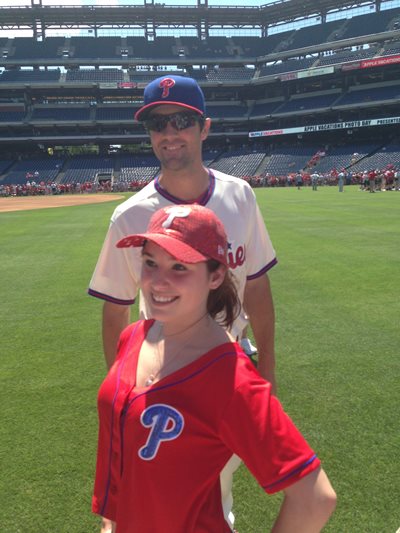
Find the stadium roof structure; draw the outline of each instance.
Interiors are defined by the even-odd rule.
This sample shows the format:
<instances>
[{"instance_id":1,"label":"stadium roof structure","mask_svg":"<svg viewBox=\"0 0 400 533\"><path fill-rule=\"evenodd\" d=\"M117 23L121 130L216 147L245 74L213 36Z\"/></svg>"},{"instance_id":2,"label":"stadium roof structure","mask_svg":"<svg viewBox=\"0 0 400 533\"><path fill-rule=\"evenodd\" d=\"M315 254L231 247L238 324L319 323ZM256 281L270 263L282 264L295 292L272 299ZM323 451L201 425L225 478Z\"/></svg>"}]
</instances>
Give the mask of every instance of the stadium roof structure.
<instances>
[{"instance_id":1,"label":"stadium roof structure","mask_svg":"<svg viewBox=\"0 0 400 533\"><path fill-rule=\"evenodd\" d=\"M197 0L197 6L178 5L170 6L150 0L143 0L142 4L115 6L101 5L69 6L43 5L41 0L31 0L31 6L16 7L11 5L0 7L0 30L31 30L34 37L44 38L48 29L92 29L96 34L99 29L113 29L142 28L146 36L155 35L157 28L164 27L178 28L177 27L195 28L199 37L206 37L210 28L251 28L260 29L262 35L267 35L269 26L312 17L320 17L324 22L327 14L363 6L380 11L382 0L280 0L261 6L220 6L208 5L208 0Z\"/></svg>"}]
</instances>

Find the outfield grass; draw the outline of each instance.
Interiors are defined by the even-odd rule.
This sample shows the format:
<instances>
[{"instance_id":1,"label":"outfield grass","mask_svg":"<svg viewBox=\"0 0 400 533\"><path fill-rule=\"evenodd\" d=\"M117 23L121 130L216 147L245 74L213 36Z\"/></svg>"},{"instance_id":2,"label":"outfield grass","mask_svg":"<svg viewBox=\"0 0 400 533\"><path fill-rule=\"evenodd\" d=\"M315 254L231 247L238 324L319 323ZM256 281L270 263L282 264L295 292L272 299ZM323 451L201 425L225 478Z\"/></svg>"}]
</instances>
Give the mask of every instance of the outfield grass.
<instances>
[{"instance_id":1,"label":"outfield grass","mask_svg":"<svg viewBox=\"0 0 400 533\"><path fill-rule=\"evenodd\" d=\"M338 509L325 531L340 533L394 533L400 525L399 504L399 369L398 354L399 336L400 192L368 194L349 186L341 195L336 188L304 189L264 189L256 192L280 262L270 273L277 313L276 342L279 395L285 407L319 454L339 496ZM85 293L115 202L105 204L0 214L1 286L0 322L1 326L0 393L2 420L0 432L1 474L0 478L1 530L10 533L90 533L98 531L98 520L89 513L97 436L96 393L105 371L102 357L100 331L101 303ZM281 496L267 497L243 467L235 477L235 511L239 533L259 533L269 530Z\"/></svg>"}]
</instances>

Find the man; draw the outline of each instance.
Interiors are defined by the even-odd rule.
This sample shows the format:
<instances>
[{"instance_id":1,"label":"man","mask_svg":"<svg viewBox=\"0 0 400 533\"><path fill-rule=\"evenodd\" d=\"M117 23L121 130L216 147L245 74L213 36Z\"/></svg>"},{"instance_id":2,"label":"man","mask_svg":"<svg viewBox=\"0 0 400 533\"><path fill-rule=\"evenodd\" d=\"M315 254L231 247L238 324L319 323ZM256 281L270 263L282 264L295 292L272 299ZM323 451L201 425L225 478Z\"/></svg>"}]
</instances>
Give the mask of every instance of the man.
<instances>
[{"instance_id":1,"label":"man","mask_svg":"<svg viewBox=\"0 0 400 533\"><path fill-rule=\"evenodd\" d=\"M303 184L303 176L301 172L302 171L298 171L296 175L296 181L297 189L300 190Z\"/></svg>"},{"instance_id":2,"label":"man","mask_svg":"<svg viewBox=\"0 0 400 533\"><path fill-rule=\"evenodd\" d=\"M371 193L375 193L375 185L376 181L377 173L373 168L369 173L369 192Z\"/></svg>"},{"instance_id":3,"label":"man","mask_svg":"<svg viewBox=\"0 0 400 533\"><path fill-rule=\"evenodd\" d=\"M395 190L400 190L400 169L397 169L394 174L395 186Z\"/></svg>"},{"instance_id":4,"label":"man","mask_svg":"<svg viewBox=\"0 0 400 533\"><path fill-rule=\"evenodd\" d=\"M319 178L319 174L318 173L314 171L311 175L312 189L316 191L317 189L318 182Z\"/></svg>"},{"instance_id":5,"label":"man","mask_svg":"<svg viewBox=\"0 0 400 533\"><path fill-rule=\"evenodd\" d=\"M202 145L209 133L211 120L205 117L205 101L203 93L194 79L178 76L165 76L152 81L146 88L144 94L144 105L137 112L134 118L143 123L149 134L153 150L160 163L161 170L159 176L139 192L117 207L112 216L110 225L88 292L92 295L104 300L103 313L103 345L107 366L111 367L115 359L118 340L121 332L130 323L130 307L137 295L141 264L140 253L136 248L116 249L116 243L124 236L145 231L149 220L154 211L169 204L198 203L214 210L224 224L228 235L229 247L229 265L235 277L239 296L250 322L258 351L258 369L261 375L270 381L275 392L274 323L274 309L267 271L276 264L277 260L251 187L243 180L204 167L202 160ZM244 310L235 322L232 333L238 340L247 322ZM228 517L231 497L229 486L223 504ZM141 312L146 314L145 304L140 300Z\"/></svg>"},{"instance_id":6,"label":"man","mask_svg":"<svg viewBox=\"0 0 400 533\"><path fill-rule=\"evenodd\" d=\"M338 180L339 192L343 192L344 188L345 174L345 169L342 169L340 173L338 175Z\"/></svg>"}]
</instances>

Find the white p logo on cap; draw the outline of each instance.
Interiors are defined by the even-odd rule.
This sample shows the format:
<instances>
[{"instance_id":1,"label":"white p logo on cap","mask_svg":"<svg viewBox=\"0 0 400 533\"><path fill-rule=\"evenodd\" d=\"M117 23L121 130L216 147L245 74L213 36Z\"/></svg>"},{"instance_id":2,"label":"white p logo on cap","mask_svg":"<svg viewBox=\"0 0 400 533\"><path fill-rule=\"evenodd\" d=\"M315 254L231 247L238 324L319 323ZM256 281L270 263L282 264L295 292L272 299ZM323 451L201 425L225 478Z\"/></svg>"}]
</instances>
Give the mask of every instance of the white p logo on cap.
<instances>
[{"instance_id":1,"label":"white p logo on cap","mask_svg":"<svg viewBox=\"0 0 400 533\"><path fill-rule=\"evenodd\" d=\"M169 215L167 219L163 222L162 227L165 229L169 229L172 224L173 220L177 217L182 218L188 217L191 212L191 208L189 207L174 206L170 208L165 210Z\"/></svg>"}]
</instances>

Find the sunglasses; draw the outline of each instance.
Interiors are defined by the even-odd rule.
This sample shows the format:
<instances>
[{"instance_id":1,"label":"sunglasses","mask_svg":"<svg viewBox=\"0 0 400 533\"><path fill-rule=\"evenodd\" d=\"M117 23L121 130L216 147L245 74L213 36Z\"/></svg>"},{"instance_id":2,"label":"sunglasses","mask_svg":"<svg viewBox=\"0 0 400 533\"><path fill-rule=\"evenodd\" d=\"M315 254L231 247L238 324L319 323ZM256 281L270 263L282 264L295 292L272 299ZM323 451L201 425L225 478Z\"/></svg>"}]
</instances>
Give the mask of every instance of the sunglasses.
<instances>
[{"instance_id":1,"label":"sunglasses","mask_svg":"<svg viewBox=\"0 0 400 533\"><path fill-rule=\"evenodd\" d=\"M204 125L204 117L196 113L186 112L179 112L167 115L157 114L152 115L142 122L146 130L151 131L162 132L167 126L169 122L175 130L180 131L193 126L197 123Z\"/></svg>"}]
</instances>

